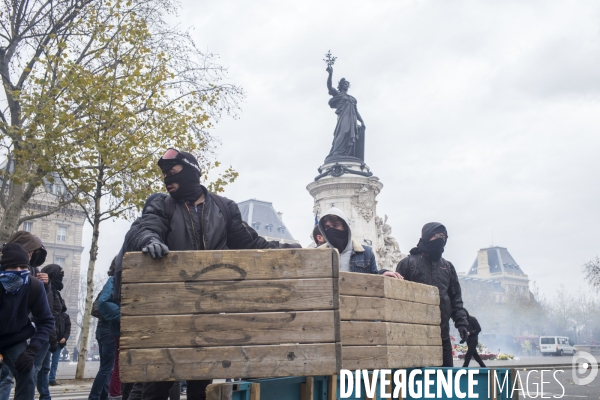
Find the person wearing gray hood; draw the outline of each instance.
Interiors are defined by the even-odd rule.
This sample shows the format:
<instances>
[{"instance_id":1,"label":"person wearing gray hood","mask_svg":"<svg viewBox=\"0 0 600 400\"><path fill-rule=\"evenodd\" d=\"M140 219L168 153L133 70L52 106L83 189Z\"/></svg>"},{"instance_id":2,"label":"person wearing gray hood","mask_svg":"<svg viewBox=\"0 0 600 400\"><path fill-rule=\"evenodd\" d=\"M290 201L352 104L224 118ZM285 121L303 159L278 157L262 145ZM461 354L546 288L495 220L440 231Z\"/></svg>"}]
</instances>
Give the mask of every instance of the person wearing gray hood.
<instances>
[{"instance_id":1,"label":"person wearing gray hood","mask_svg":"<svg viewBox=\"0 0 600 400\"><path fill-rule=\"evenodd\" d=\"M371 247L363 245L352 239L352 233L346 217L342 210L332 207L320 218L318 226L323 236L327 242L319 247L327 247L336 248L340 254L340 271L354 272L376 274L402 279L402 277L399 273L390 271L384 269L378 270L375 256Z\"/></svg>"}]
</instances>

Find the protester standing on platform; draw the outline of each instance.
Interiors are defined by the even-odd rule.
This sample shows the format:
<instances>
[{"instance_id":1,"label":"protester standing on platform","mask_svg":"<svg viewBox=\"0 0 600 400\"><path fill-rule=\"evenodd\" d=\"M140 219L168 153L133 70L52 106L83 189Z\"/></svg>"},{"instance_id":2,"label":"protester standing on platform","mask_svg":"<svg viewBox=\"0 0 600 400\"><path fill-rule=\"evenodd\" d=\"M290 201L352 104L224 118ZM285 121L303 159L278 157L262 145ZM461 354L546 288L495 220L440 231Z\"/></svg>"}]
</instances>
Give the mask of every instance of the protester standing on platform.
<instances>
[{"instance_id":1,"label":"protester standing on platform","mask_svg":"<svg viewBox=\"0 0 600 400\"><path fill-rule=\"evenodd\" d=\"M445 226L440 223L434 222L425 225L422 229L421 237L416 247L410 250L410 255L402 260L398 265L396 271L402 275L406 280L435 286L439 289L441 317L441 334L443 350L443 367L453 367L452 346L450 338L449 318L453 319L455 326L458 330L462 339L466 339L468 332L467 311L463 308L463 304L460 284L454 266L448 261L441 257L448 239L448 234Z\"/></svg>"},{"instance_id":2,"label":"protester standing on platform","mask_svg":"<svg viewBox=\"0 0 600 400\"><path fill-rule=\"evenodd\" d=\"M157 196L147 204L135 232L126 239L125 248L132 251L142 251L154 258L161 258L171 250L213 250L281 248L277 242L269 242L257 234L255 230L243 221L237 203L212 193L200 184L201 170L196 158L192 154L169 148L161 158L158 164L162 171L165 185L169 195ZM173 382L145 382L142 393L142 400L167 400ZM190 381L188 383L187 397L191 400L205 399L205 389L211 381L207 380Z\"/></svg>"},{"instance_id":3,"label":"protester standing on platform","mask_svg":"<svg viewBox=\"0 0 600 400\"><path fill-rule=\"evenodd\" d=\"M347 221L346 217L342 210L334 207L328 210L319 221L319 229L326 241L321 247L325 247L336 248L340 255L340 271L357 272L362 273L379 274L395 278L401 278L400 274L383 269L378 269L374 253L370 246L363 245L352 239L352 233Z\"/></svg>"}]
</instances>

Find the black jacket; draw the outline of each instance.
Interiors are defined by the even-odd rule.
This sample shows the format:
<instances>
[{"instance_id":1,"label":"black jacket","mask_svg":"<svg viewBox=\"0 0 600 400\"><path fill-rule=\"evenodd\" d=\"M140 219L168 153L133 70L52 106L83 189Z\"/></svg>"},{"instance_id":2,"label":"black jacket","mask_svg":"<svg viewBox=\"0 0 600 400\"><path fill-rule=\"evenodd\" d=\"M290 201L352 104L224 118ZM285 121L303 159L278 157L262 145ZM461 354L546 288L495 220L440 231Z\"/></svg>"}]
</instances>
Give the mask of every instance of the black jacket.
<instances>
[{"instance_id":1,"label":"black jacket","mask_svg":"<svg viewBox=\"0 0 600 400\"><path fill-rule=\"evenodd\" d=\"M467 330L468 328L469 335L467 341L478 341L478 335L481 331L481 327L475 317L470 315L469 314L468 319L469 324Z\"/></svg>"},{"instance_id":2,"label":"black jacket","mask_svg":"<svg viewBox=\"0 0 600 400\"><path fill-rule=\"evenodd\" d=\"M439 292L441 315L441 332L443 340L449 338L449 319L452 318L456 327L468 325L467 317L467 313L463 306L461 290L456 271L453 265L448 261L442 258L437 262L435 268L428 255L421 253L422 254L411 255L401 260L396 269L406 280L438 287Z\"/></svg>"},{"instance_id":3,"label":"black jacket","mask_svg":"<svg viewBox=\"0 0 600 400\"><path fill-rule=\"evenodd\" d=\"M191 212L184 202L176 202L171 221L166 208L165 195L155 197L146 207L140 219L136 223L135 231L127 237L124 247L127 251L139 251L153 240L166 244L170 250L199 250L252 249L279 248L279 244L275 242L269 242L257 234L255 230L243 221L237 204L229 199L223 198L230 215L229 230L226 226L226 216L224 216L210 193L203 187L205 198L202 208L201 228L202 232L202 243L197 243Z\"/></svg>"},{"instance_id":4,"label":"black jacket","mask_svg":"<svg viewBox=\"0 0 600 400\"><path fill-rule=\"evenodd\" d=\"M64 348L66 344L66 340L68 340L70 336L71 328L71 323L69 315L66 313L67 309L66 305L62 297L58 291L56 291L54 302L60 305L60 310L58 314L55 318L56 335L59 347ZM65 343L60 343L61 339L65 339Z\"/></svg>"}]
</instances>

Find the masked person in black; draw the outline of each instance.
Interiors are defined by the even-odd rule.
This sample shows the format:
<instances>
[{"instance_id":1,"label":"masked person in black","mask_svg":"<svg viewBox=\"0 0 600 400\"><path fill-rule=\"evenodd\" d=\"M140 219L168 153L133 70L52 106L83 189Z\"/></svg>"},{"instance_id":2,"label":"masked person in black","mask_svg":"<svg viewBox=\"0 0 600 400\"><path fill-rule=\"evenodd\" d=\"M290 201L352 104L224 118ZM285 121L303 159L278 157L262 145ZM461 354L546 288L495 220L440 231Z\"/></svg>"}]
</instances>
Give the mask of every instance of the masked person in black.
<instances>
[{"instance_id":1,"label":"masked person in black","mask_svg":"<svg viewBox=\"0 0 600 400\"><path fill-rule=\"evenodd\" d=\"M469 325L468 326L468 335L466 339L461 340L461 343L467 342L468 349L464 360L463 368L468 367L472 357L479 364L481 368L486 368L486 366L481 358L477 352L478 339L478 335L481 331L481 327L478 322L476 318L467 313Z\"/></svg>"},{"instance_id":2,"label":"masked person in black","mask_svg":"<svg viewBox=\"0 0 600 400\"><path fill-rule=\"evenodd\" d=\"M70 335L71 324L69 315L66 313L67 309L65 302L60 293L63 288L64 271L61 266L54 264L49 264L42 268L42 273L47 274L51 285L51 289L54 298L51 310L55 320L55 332L57 343L57 349L49 349L43 361L41 369L38 374L37 381L37 385L40 396L39 400L50 400L50 395L48 385L52 386L57 385L56 380L56 374L58 367L58 363L62 352Z\"/></svg>"},{"instance_id":3,"label":"masked person in black","mask_svg":"<svg viewBox=\"0 0 600 400\"><path fill-rule=\"evenodd\" d=\"M171 250L212 250L280 248L279 242L269 242L257 234L255 230L243 221L237 203L212 193L200 184L201 172L198 162L193 155L173 149L168 149L158 163L162 171L166 188L170 196L158 195L147 204L135 230L128 233L124 247L129 251L142 251L154 258L161 258ZM142 391L142 400L166 400L173 382L146 382ZM206 399L205 390L210 380L188 381L188 400Z\"/></svg>"},{"instance_id":4,"label":"masked person in black","mask_svg":"<svg viewBox=\"0 0 600 400\"><path fill-rule=\"evenodd\" d=\"M460 284L454 266L448 261L441 257L448 239L448 234L444 225L436 222L430 222L423 227L421 237L416 247L410 250L410 255L399 262L396 270L406 280L434 286L439 289L441 317L441 332L443 351L443 367L453 367L452 347L450 337L449 318L453 319L455 326L459 331L461 338L465 339L468 333L467 328L468 324L467 313L463 306Z\"/></svg>"}]
</instances>

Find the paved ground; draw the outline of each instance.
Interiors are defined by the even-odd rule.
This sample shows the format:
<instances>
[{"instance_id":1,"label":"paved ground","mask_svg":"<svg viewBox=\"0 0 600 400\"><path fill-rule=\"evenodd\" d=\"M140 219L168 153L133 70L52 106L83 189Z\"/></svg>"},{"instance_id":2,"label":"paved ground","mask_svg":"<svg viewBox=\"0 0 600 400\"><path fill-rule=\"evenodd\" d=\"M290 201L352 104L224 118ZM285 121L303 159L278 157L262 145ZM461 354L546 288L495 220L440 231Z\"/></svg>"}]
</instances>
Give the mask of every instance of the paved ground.
<instances>
[{"instance_id":1,"label":"paved ground","mask_svg":"<svg viewBox=\"0 0 600 400\"><path fill-rule=\"evenodd\" d=\"M512 360L500 361L496 360L492 361L484 361L485 365L491 367L504 367L508 368L512 367L536 365L567 365L572 363L572 356L550 356L548 357L538 356L536 357L522 357L518 360ZM463 360L454 360L454 367L462 367L463 363ZM471 360L469 367L476 367L478 364L473 360Z\"/></svg>"},{"instance_id":2,"label":"paved ground","mask_svg":"<svg viewBox=\"0 0 600 400\"><path fill-rule=\"evenodd\" d=\"M74 379L77 363L73 362L60 362L58 367L57 374L57 379L61 380L66 379ZM100 364L99 361L87 361L84 376L86 378L94 378L98 370Z\"/></svg>"}]
</instances>

